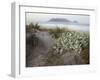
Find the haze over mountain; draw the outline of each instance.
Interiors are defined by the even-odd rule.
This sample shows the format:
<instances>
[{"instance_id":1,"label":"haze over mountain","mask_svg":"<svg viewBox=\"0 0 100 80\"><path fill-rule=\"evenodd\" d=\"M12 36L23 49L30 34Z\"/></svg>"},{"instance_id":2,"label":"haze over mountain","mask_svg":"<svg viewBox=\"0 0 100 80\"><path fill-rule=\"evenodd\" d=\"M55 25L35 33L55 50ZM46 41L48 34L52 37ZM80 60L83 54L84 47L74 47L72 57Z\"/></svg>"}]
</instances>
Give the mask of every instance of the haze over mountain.
<instances>
[{"instance_id":1,"label":"haze over mountain","mask_svg":"<svg viewBox=\"0 0 100 80\"><path fill-rule=\"evenodd\" d=\"M75 15L64 15L58 14L60 15L56 14L49 14L35 13L27 13L26 16L26 21L27 23L25 24L36 23L49 23L53 24L53 23L57 24L58 23L62 23L62 24L66 22L68 23L72 23L79 24L77 23L85 24L89 24L90 20L90 17L89 16ZM72 22L69 22L70 21Z\"/></svg>"},{"instance_id":2,"label":"haze over mountain","mask_svg":"<svg viewBox=\"0 0 100 80\"><path fill-rule=\"evenodd\" d=\"M47 21L45 22L50 23L56 24L54 23L65 24L78 24L80 23L76 20L71 21L71 20L64 18L52 18Z\"/></svg>"},{"instance_id":3,"label":"haze over mountain","mask_svg":"<svg viewBox=\"0 0 100 80\"><path fill-rule=\"evenodd\" d=\"M52 18L47 22L72 22L70 20L63 18Z\"/></svg>"},{"instance_id":4,"label":"haze over mountain","mask_svg":"<svg viewBox=\"0 0 100 80\"><path fill-rule=\"evenodd\" d=\"M52 18L45 22L45 23L58 24L66 24L79 25L88 25L90 24L84 23L80 23L79 21L75 20L73 20L73 21L66 18Z\"/></svg>"}]
</instances>

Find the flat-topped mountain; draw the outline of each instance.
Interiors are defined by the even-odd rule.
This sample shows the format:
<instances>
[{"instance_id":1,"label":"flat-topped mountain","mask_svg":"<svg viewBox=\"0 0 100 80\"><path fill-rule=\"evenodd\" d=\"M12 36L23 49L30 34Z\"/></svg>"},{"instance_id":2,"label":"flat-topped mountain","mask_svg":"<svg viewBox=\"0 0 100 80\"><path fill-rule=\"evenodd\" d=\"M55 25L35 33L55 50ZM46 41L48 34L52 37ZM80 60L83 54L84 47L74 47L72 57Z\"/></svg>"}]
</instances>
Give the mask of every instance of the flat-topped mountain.
<instances>
[{"instance_id":1,"label":"flat-topped mountain","mask_svg":"<svg viewBox=\"0 0 100 80\"><path fill-rule=\"evenodd\" d=\"M63 18L52 18L47 22L72 22L70 20Z\"/></svg>"}]
</instances>

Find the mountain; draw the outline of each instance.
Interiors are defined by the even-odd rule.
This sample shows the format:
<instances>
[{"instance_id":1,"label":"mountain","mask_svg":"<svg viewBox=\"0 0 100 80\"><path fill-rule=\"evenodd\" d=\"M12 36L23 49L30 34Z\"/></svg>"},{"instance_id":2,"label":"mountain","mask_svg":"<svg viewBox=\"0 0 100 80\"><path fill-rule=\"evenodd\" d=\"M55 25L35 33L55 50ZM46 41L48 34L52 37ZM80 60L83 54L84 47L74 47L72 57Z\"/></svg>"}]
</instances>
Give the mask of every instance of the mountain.
<instances>
[{"instance_id":1,"label":"mountain","mask_svg":"<svg viewBox=\"0 0 100 80\"><path fill-rule=\"evenodd\" d=\"M52 18L47 22L58 22L63 23L61 22L66 22L70 23L71 21L67 19L63 18Z\"/></svg>"},{"instance_id":2,"label":"mountain","mask_svg":"<svg viewBox=\"0 0 100 80\"><path fill-rule=\"evenodd\" d=\"M73 23L78 23L78 21L74 20Z\"/></svg>"}]
</instances>

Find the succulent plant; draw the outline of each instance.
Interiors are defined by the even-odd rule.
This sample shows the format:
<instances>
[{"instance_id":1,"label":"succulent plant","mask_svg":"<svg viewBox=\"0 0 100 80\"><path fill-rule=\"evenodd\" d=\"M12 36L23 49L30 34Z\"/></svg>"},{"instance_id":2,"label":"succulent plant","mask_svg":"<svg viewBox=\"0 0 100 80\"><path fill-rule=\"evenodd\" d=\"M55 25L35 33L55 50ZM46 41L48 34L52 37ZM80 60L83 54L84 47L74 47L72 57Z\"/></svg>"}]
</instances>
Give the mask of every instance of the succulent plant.
<instances>
[{"instance_id":1,"label":"succulent plant","mask_svg":"<svg viewBox=\"0 0 100 80\"><path fill-rule=\"evenodd\" d=\"M57 39L55 39L55 43L53 47L53 49L55 53L56 55L56 53L61 54L63 54L64 50L69 51L73 50L74 52L74 54L80 54L82 49L83 48L88 46L89 44L89 37L87 33L83 32L67 31L63 33L62 33L61 37L60 37Z\"/></svg>"}]
</instances>

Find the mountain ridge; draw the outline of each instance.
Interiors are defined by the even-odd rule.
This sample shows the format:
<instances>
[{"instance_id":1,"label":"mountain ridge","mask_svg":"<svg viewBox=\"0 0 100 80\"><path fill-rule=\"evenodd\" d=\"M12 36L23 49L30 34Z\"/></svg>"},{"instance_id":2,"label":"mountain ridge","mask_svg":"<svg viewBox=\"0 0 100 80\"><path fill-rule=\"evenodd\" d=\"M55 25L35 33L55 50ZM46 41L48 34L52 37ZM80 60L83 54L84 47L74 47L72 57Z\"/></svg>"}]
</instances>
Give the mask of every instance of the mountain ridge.
<instances>
[{"instance_id":1,"label":"mountain ridge","mask_svg":"<svg viewBox=\"0 0 100 80\"><path fill-rule=\"evenodd\" d=\"M73 22L69 20L64 18L50 18L52 19L48 20L48 22Z\"/></svg>"}]
</instances>

